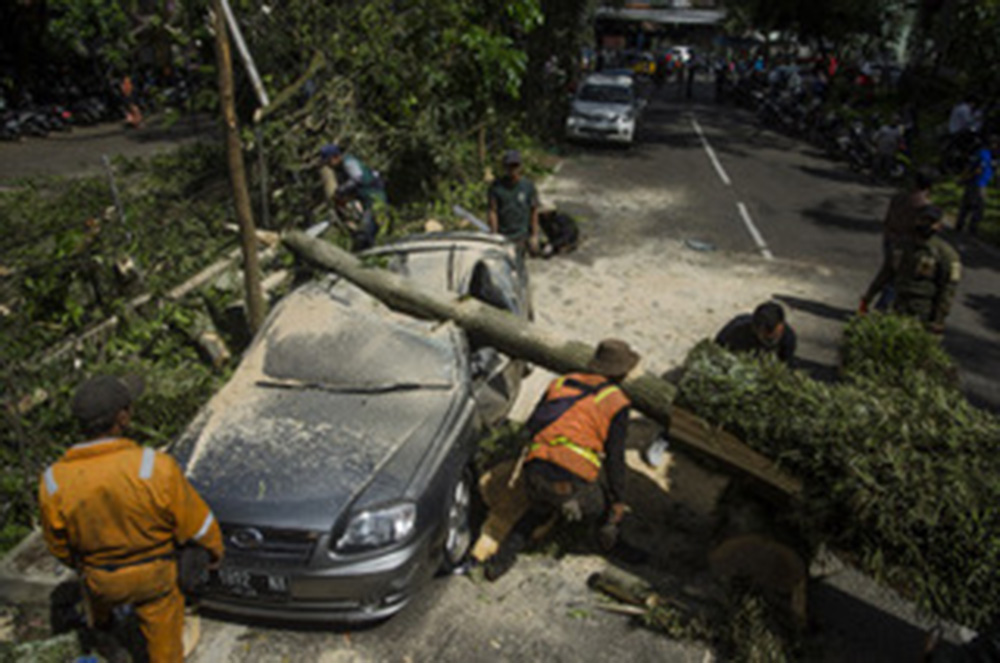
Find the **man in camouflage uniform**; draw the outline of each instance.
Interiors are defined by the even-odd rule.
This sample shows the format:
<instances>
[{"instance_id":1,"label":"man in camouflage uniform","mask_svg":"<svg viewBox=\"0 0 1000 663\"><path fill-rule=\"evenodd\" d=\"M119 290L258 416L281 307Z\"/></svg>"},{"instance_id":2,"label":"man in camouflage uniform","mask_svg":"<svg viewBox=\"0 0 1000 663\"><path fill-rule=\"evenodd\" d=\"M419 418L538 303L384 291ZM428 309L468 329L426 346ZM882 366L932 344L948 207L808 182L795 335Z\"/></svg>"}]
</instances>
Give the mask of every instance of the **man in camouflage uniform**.
<instances>
[{"instance_id":1,"label":"man in camouflage uniform","mask_svg":"<svg viewBox=\"0 0 1000 663\"><path fill-rule=\"evenodd\" d=\"M941 210L933 205L926 205L918 214L915 226L915 235L912 239L894 244L890 253L862 299L859 313L867 313L869 302L888 285L893 285L897 294L892 306L893 312L914 317L923 322L930 332L941 334L944 328L944 321L950 310L961 274L961 264L959 255L949 244L937 235L943 224Z\"/></svg>"}]
</instances>

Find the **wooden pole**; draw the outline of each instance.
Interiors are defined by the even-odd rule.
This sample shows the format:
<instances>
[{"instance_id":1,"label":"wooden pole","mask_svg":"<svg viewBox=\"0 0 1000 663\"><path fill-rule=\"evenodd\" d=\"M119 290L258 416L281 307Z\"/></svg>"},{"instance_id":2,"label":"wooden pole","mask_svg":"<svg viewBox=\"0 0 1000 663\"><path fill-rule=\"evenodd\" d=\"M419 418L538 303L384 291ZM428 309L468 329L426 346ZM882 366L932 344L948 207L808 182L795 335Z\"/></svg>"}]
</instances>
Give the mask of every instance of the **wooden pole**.
<instances>
[{"instance_id":1,"label":"wooden pole","mask_svg":"<svg viewBox=\"0 0 1000 663\"><path fill-rule=\"evenodd\" d=\"M266 314L262 292L255 229L236 114L231 52L229 46L227 31L221 0L213 0L213 8L216 37L217 66L219 73L220 103L226 132L228 164L238 222L241 229L248 322L252 335L258 330Z\"/></svg>"},{"instance_id":2,"label":"wooden pole","mask_svg":"<svg viewBox=\"0 0 1000 663\"><path fill-rule=\"evenodd\" d=\"M510 356L521 358L561 374L584 370L594 351L590 345L557 337L534 328L531 324L512 314L471 298L455 300L421 291L403 276L381 269L367 267L356 257L326 242L315 239L298 230L285 235L283 241L291 250L312 264L334 272L353 283L395 310L423 319L452 321L487 344ZM785 496L799 497L802 487L801 482L777 467L773 461L730 436L713 434L706 424L703 432L685 416L685 435L673 438L678 445L719 462L731 470L760 482ZM671 383L646 373L627 379L622 386L636 409L665 426L670 426L676 389Z\"/></svg>"}]
</instances>

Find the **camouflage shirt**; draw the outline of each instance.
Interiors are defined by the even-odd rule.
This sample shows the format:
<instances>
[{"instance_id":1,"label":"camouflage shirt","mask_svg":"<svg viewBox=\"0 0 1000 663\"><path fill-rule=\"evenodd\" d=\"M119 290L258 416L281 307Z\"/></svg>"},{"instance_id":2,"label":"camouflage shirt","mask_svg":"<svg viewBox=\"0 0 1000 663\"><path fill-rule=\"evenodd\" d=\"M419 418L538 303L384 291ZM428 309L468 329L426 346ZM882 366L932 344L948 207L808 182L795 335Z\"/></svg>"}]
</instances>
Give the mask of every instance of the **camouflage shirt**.
<instances>
[{"instance_id":1,"label":"camouflage shirt","mask_svg":"<svg viewBox=\"0 0 1000 663\"><path fill-rule=\"evenodd\" d=\"M914 317L930 325L939 325L943 323L950 310L961 275L961 262L958 254L945 240L935 236L927 240L915 240L900 242L895 245L865 295L865 300L870 301L884 288L891 283L897 292L893 307L895 312Z\"/></svg>"}]
</instances>

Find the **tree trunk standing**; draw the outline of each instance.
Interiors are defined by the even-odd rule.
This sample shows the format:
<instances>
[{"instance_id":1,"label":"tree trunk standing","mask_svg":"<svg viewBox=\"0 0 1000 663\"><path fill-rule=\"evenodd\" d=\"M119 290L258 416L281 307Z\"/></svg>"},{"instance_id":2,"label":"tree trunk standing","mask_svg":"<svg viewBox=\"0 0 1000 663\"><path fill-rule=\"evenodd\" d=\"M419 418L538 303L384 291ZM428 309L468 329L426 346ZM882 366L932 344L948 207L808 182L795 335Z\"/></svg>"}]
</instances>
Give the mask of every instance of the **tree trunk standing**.
<instances>
[{"instance_id":1,"label":"tree trunk standing","mask_svg":"<svg viewBox=\"0 0 1000 663\"><path fill-rule=\"evenodd\" d=\"M225 20L220 0L212 0L216 37L217 64L219 73L220 102L226 133L228 162L236 212L241 231L248 322L251 334L255 334L262 323L266 312L263 300L255 229L235 108L232 60Z\"/></svg>"},{"instance_id":2,"label":"tree trunk standing","mask_svg":"<svg viewBox=\"0 0 1000 663\"><path fill-rule=\"evenodd\" d=\"M395 310L423 319L450 320L496 349L510 356L521 358L561 374L584 370L594 351L588 344L565 340L535 329L531 324L511 314L473 299L452 300L420 291L402 276L383 270L364 266L358 258L326 242L312 238L302 232L293 231L282 240L293 252L312 263L342 276ZM802 483L781 470L769 459L729 436L711 434L707 432L675 437L677 442L702 456L706 456L787 496L799 497ZM677 387L648 373L626 379L622 386L638 410L669 428Z\"/></svg>"}]
</instances>

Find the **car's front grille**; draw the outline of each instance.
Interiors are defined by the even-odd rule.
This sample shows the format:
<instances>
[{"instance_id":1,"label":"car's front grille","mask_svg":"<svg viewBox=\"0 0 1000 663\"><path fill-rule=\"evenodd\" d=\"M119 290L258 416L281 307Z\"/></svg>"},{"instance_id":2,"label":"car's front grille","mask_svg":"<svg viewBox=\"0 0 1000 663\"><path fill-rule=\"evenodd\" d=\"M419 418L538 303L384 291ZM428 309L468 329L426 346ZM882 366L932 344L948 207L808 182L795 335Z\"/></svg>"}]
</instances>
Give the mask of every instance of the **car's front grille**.
<instances>
[{"instance_id":1,"label":"car's front grille","mask_svg":"<svg viewBox=\"0 0 1000 663\"><path fill-rule=\"evenodd\" d=\"M226 553L230 560L251 559L257 562L272 562L282 564L303 564L308 562L313 552L318 536L315 532L257 527L241 525L223 525L222 530L226 548Z\"/></svg>"}]
</instances>

